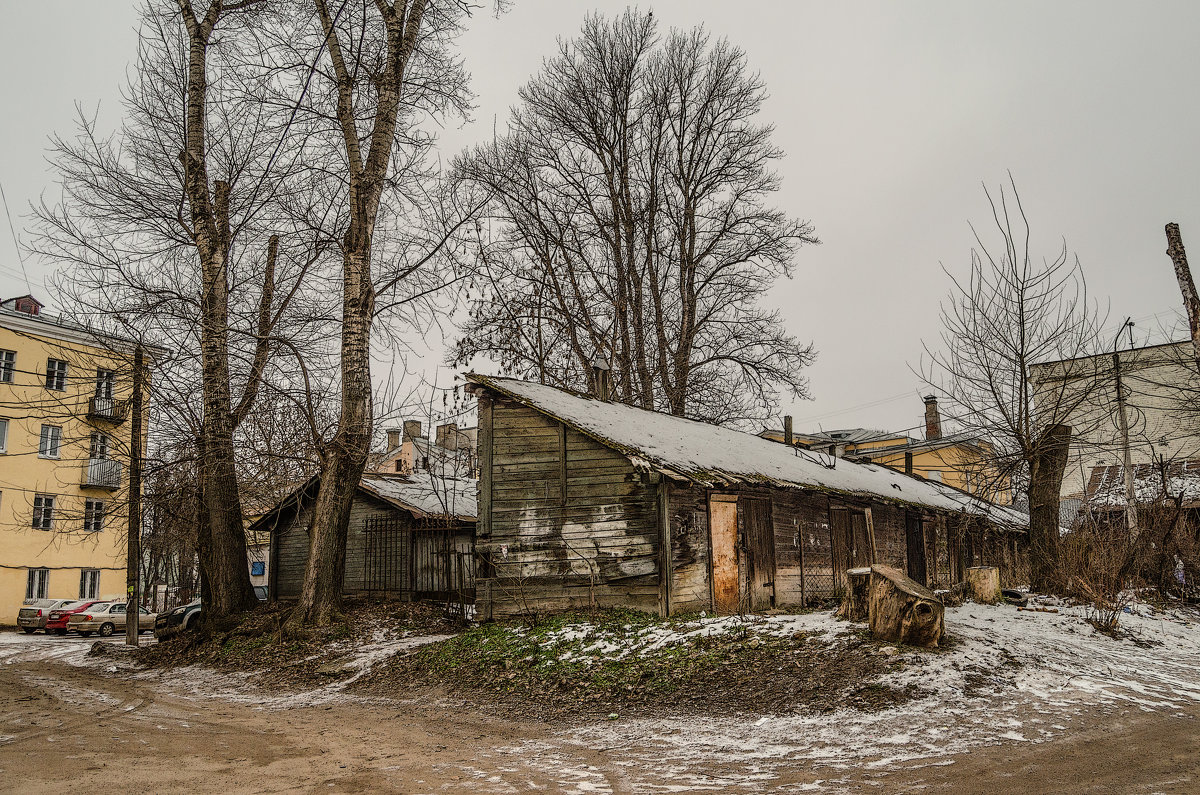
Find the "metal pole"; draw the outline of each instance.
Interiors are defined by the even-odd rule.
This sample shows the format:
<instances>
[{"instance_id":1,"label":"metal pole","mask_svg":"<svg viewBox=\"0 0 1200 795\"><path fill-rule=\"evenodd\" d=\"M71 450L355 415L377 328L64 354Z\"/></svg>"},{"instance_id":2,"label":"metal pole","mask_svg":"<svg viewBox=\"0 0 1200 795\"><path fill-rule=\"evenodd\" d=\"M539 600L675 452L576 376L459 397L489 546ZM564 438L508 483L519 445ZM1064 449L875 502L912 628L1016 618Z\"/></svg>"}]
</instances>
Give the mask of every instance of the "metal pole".
<instances>
[{"instance_id":1,"label":"metal pole","mask_svg":"<svg viewBox=\"0 0 1200 795\"><path fill-rule=\"evenodd\" d=\"M133 392L131 403L130 459L128 493L127 576L126 645L137 646L140 627L140 546L141 524L141 487L143 408L142 394L143 388L143 349L140 344L135 348L133 366Z\"/></svg>"}]
</instances>

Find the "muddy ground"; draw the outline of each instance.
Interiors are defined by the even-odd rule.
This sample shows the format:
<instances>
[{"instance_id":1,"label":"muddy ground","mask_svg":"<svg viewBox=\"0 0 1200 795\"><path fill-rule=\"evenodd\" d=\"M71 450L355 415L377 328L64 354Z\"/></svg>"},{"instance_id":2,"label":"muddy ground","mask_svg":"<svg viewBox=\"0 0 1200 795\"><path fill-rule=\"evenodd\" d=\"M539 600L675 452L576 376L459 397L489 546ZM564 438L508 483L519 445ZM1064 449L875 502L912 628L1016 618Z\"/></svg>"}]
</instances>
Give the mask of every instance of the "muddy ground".
<instances>
[{"instance_id":1,"label":"muddy ground","mask_svg":"<svg viewBox=\"0 0 1200 795\"><path fill-rule=\"evenodd\" d=\"M10 791L58 793L70 790L118 792L609 792L620 793L693 790L933 792L978 793L1195 792L1199 786L1200 734L1195 708L1168 715L1129 707L1077 716L1070 735L1046 744L1005 743L962 754L876 767L867 760L852 769L831 769L808 760L774 767L770 782L738 763L722 763L719 749L684 782L665 769L654 741L615 747L588 747L563 730L532 722L510 721L472 711L435 693L417 693L409 700L383 704L346 703L275 710L192 696L114 674L53 662L14 662L0 668L0 776Z\"/></svg>"}]
</instances>

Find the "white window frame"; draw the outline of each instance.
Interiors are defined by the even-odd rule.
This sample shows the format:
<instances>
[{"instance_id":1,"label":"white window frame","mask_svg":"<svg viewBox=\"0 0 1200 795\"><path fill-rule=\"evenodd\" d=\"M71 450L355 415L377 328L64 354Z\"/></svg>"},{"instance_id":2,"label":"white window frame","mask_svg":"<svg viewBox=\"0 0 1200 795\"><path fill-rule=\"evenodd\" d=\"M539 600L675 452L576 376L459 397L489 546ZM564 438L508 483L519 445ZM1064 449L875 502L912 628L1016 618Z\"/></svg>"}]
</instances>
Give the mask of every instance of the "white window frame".
<instances>
[{"instance_id":1,"label":"white window frame","mask_svg":"<svg viewBox=\"0 0 1200 795\"><path fill-rule=\"evenodd\" d=\"M59 459L61 455L62 427L58 426L42 424L39 440L38 457L46 459Z\"/></svg>"},{"instance_id":2,"label":"white window frame","mask_svg":"<svg viewBox=\"0 0 1200 795\"><path fill-rule=\"evenodd\" d=\"M7 453L7 441L9 426L9 420L6 418L0 418L0 454Z\"/></svg>"},{"instance_id":3,"label":"white window frame","mask_svg":"<svg viewBox=\"0 0 1200 795\"><path fill-rule=\"evenodd\" d=\"M98 598L99 589L100 569L81 569L80 574L80 581L79 600L85 600Z\"/></svg>"},{"instance_id":4,"label":"white window frame","mask_svg":"<svg viewBox=\"0 0 1200 795\"><path fill-rule=\"evenodd\" d=\"M14 383L16 352L5 349L0 349L0 383Z\"/></svg>"},{"instance_id":5,"label":"white window frame","mask_svg":"<svg viewBox=\"0 0 1200 795\"><path fill-rule=\"evenodd\" d=\"M46 599L48 591L49 568L29 568L27 576L26 600L41 599Z\"/></svg>"},{"instance_id":6,"label":"white window frame","mask_svg":"<svg viewBox=\"0 0 1200 795\"><path fill-rule=\"evenodd\" d=\"M45 386L48 390L59 391L65 391L67 382L68 364L65 360L56 359L49 356L47 360Z\"/></svg>"},{"instance_id":7,"label":"white window frame","mask_svg":"<svg viewBox=\"0 0 1200 795\"><path fill-rule=\"evenodd\" d=\"M48 531L54 529L54 512L56 499L54 495L44 494L35 494L33 511L32 524L33 529Z\"/></svg>"},{"instance_id":8,"label":"white window frame","mask_svg":"<svg viewBox=\"0 0 1200 795\"><path fill-rule=\"evenodd\" d=\"M105 518L105 501L88 498L85 501L85 507L83 523L83 530L89 533L102 531Z\"/></svg>"}]
</instances>

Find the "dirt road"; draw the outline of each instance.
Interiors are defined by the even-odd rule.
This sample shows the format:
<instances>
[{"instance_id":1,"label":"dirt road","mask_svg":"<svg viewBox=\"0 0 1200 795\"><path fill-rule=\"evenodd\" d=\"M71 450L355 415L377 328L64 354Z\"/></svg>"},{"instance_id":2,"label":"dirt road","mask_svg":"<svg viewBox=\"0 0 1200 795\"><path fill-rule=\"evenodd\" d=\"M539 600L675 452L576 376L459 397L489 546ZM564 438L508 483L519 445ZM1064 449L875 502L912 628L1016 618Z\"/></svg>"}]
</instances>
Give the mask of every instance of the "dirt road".
<instances>
[{"instance_id":1,"label":"dirt road","mask_svg":"<svg viewBox=\"0 0 1200 795\"><path fill-rule=\"evenodd\" d=\"M661 734L626 738L618 745L595 745L568 728L513 722L467 710L450 700L427 694L402 702L368 704L346 701L316 706L268 708L188 692L188 688L60 662L8 660L0 668L0 780L6 790L25 792L107 791L112 792L550 792L831 791L994 793L1194 792L1200 789L1200 708L1167 713L1126 705L1073 715L1070 731L1044 743L1005 741L956 755L888 762L887 751L854 766L822 764L820 760L779 758L769 766L752 764L716 745L682 769Z\"/></svg>"}]
</instances>

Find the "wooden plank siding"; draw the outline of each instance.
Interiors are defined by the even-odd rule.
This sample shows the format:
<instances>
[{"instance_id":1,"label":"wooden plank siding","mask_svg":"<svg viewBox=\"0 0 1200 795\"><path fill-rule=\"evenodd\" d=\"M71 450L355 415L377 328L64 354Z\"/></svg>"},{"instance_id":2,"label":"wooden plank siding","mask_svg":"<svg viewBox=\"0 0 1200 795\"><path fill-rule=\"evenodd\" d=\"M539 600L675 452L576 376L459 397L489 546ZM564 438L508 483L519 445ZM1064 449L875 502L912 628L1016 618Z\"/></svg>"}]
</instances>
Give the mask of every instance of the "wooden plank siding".
<instances>
[{"instance_id":1,"label":"wooden plank siding","mask_svg":"<svg viewBox=\"0 0 1200 795\"><path fill-rule=\"evenodd\" d=\"M635 468L627 456L533 408L480 387L480 455L479 602L481 618L593 606L623 606L672 614L714 610L710 499L765 500L770 510L758 503L756 531L767 520L769 537L756 542L759 556L770 550L774 560L768 600L772 607L814 606L841 597L845 567L875 562L908 571L910 560L925 562L925 583L944 588L961 579L963 566L977 559L1011 568L1006 582L1023 575L1024 534L981 532L977 524L964 524L954 515L817 490L741 485L716 490ZM739 505L736 555L745 593L749 563L744 512ZM759 581L758 606L766 606ZM910 554L909 543L923 547Z\"/></svg>"},{"instance_id":2,"label":"wooden plank siding","mask_svg":"<svg viewBox=\"0 0 1200 795\"><path fill-rule=\"evenodd\" d=\"M488 459L483 462L486 483L481 479L481 517L488 516L486 528L481 531L477 552L488 565L479 569L489 575L479 581L480 594L488 594L484 614L499 615L575 607L624 605L659 611L659 548L657 486L650 485L625 456L533 409L495 395L482 398L489 404L487 430L480 429Z\"/></svg>"}]
</instances>

